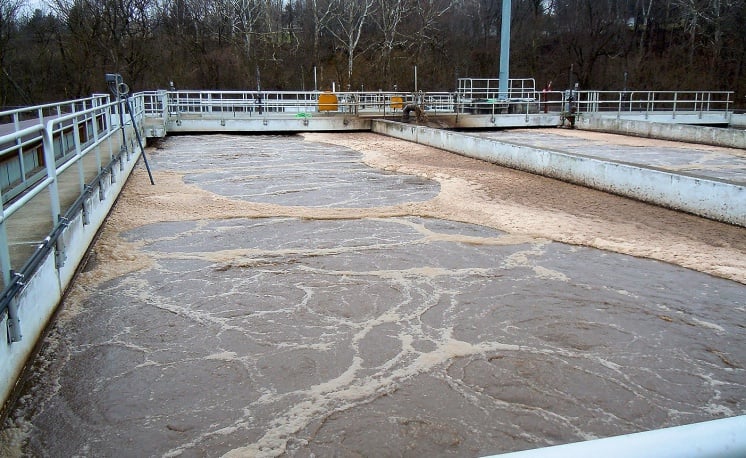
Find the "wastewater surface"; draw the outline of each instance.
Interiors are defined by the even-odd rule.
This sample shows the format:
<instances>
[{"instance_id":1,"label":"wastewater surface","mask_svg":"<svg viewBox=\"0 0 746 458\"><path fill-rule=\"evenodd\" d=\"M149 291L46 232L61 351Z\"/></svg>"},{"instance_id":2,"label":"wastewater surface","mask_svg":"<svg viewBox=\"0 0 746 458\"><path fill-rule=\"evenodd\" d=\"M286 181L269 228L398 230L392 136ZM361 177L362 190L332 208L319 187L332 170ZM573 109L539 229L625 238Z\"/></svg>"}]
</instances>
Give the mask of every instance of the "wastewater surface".
<instances>
[{"instance_id":1,"label":"wastewater surface","mask_svg":"<svg viewBox=\"0 0 746 458\"><path fill-rule=\"evenodd\" d=\"M742 414L746 411L746 286L668 263L502 231L462 218L435 218L425 210L449 191L446 181L384 171L364 165L361 154L349 148L290 137L217 135L169 138L149 155L158 186L149 188L140 169L133 177L46 341L30 378L2 433L8 453L33 456L477 456L609 436Z\"/></svg>"}]
</instances>

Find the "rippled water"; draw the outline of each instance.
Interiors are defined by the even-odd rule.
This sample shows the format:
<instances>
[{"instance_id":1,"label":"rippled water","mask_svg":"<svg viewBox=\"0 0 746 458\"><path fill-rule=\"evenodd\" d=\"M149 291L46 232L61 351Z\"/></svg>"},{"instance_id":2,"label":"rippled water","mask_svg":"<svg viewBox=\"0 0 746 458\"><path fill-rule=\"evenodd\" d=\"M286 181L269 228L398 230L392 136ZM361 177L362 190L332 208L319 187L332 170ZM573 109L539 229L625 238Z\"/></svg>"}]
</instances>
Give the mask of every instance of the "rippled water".
<instances>
[{"instance_id":1,"label":"rippled water","mask_svg":"<svg viewBox=\"0 0 746 458\"><path fill-rule=\"evenodd\" d=\"M479 225L411 216L376 218L313 219L313 208L334 206L367 207L432 198L440 189L435 182L365 169L353 150L305 142L295 137L211 137L170 138L152 160L156 171L179 170L188 183L234 198L308 207L308 216L163 221L142 225L119 236L154 260L151 268L124 275L94 287L76 314L52 331L37 363L37 371L10 417L5 437L15 434L26 441L24 453L40 456L272 456L476 456L682 424L745 412L746 292L743 285L659 262L505 233ZM86 268L93 273L107 260L96 256Z\"/></svg>"}]
</instances>

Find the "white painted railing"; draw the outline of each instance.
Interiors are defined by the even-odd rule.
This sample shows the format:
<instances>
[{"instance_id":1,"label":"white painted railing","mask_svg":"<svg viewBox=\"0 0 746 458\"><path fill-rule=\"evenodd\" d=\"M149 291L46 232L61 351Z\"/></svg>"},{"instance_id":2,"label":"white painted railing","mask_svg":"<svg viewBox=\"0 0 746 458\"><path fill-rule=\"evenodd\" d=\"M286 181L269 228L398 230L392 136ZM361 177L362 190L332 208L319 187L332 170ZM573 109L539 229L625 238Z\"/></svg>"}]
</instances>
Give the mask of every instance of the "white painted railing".
<instances>
[{"instance_id":1,"label":"white painted railing","mask_svg":"<svg viewBox=\"0 0 746 458\"><path fill-rule=\"evenodd\" d=\"M727 122L733 107L733 92L727 91L536 91L533 86L526 87L520 86L509 99L499 98L496 92L480 92L460 90L455 92L422 92L414 93L392 92L252 91L157 91L141 93L146 116L164 119L186 116L206 118L303 117L318 113L376 117L399 116L407 105L419 105L429 115L477 114L485 115L547 113L585 114L594 113L624 115L634 115L644 119L655 114L665 114L674 121L677 115L718 115Z\"/></svg>"},{"instance_id":2,"label":"white painted railing","mask_svg":"<svg viewBox=\"0 0 746 458\"><path fill-rule=\"evenodd\" d=\"M14 286L19 277L28 276L34 266L28 264L45 238L52 234L69 212L82 211L81 197L90 193L97 183L118 160L122 153L127 154L132 150L132 144L125 147L124 142L129 140L123 130L132 130L131 122L120 123L119 103L111 101L108 95L97 95L90 98L0 112L0 120L4 121L0 137L0 200L2 204L0 211L0 277L4 290L0 298L0 316L6 312L11 293L8 289ZM136 119L142 118L144 107L143 97L134 97L133 109Z\"/></svg>"},{"instance_id":3,"label":"white painted railing","mask_svg":"<svg viewBox=\"0 0 746 458\"><path fill-rule=\"evenodd\" d=\"M655 113L668 113L674 119L681 114L696 114L700 116L713 112L721 113L726 121L732 111L734 95L733 91L579 91L572 94L575 99L574 103L579 113L595 113L614 114L618 117L630 113L640 114L647 117Z\"/></svg>"}]
</instances>

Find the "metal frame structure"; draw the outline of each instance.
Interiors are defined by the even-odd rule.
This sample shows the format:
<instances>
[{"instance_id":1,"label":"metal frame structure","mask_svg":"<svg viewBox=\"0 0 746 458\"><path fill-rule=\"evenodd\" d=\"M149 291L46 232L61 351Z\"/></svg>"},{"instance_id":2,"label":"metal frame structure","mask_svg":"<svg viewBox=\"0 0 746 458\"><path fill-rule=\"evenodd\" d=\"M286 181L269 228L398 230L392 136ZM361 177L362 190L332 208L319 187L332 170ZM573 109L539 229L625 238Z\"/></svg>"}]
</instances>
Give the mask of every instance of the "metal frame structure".
<instances>
[{"instance_id":1,"label":"metal frame structure","mask_svg":"<svg viewBox=\"0 0 746 458\"><path fill-rule=\"evenodd\" d=\"M515 114L565 111L569 102L573 104L578 115L598 114L602 115L631 116L646 120L653 115L667 114L674 120L681 115L696 115L700 118L717 113L724 122L728 121L734 103L732 91L574 91L570 93L559 91L537 91L534 78L510 79L508 99L499 98L499 80L487 78L461 78L456 92L338 92L330 93L315 91L155 91L139 93L137 98L143 101L145 117L176 121L188 117L209 119L286 118L342 115L364 117L401 117L404 105L419 104L429 116L445 116L461 114ZM323 109L318 99L324 94L332 94L336 100L334 109Z\"/></svg>"},{"instance_id":2,"label":"metal frame structure","mask_svg":"<svg viewBox=\"0 0 746 458\"><path fill-rule=\"evenodd\" d=\"M672 119L676 119L677 115L685 114L689 115L694 114L701 118L706 114L714 112L721 112L726 123L732 111L734 93L730 91L590 91L578 91L576 103L579 113L615 114L617 118L627 115L633 115L648 119L655 114L670 114Z\"/></svg>"}]
</instances>

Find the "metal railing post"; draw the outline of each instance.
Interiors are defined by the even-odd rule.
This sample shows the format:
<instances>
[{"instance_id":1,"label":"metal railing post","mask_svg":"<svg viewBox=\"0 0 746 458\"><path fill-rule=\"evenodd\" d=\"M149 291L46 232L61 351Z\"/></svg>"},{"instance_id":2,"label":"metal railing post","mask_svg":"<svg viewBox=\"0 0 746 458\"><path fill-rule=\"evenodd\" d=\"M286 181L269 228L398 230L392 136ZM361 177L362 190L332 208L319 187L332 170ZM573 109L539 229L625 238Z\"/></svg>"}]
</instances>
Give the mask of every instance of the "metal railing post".
<instances>
[{"instance_id":1,"label":"metal railing post","mask_svg":"<svg viewBox=\"0 0 746 458\"><path fill-rule=\"evenodd\" d=\"M52 219L52 226L56 225L61 214L60 196L59 194L57 174L53 140L53 127L54 120L48 122L42 131L44 159L47 176L51 181L48 187L50 198L50 207Z\"/></svg>"},{"instance_id":2,"label":"metal railing post","mask_svg":"<svg viewBox=\"0 0 746 458\"><path fill-rule=\"evenodd\" d=\"M93 134L94 144L97 145L95 150L97 170L99 173L102 169L102 161L100 148L99 143L99 133L97 121L98 117L97 111L94 111L92 120L93 124ZM94 105L99 106L97 103Z\"/></svg>"},{"instance_id":3,"label":"metal railing post","mask_svg":"<svg viewBox=\"0 0 746 458\"><path fill-rule=\"evenodd\" d=\"M75 150L75 154L77 158L77 166L79 177L79 189L81 194L85 189L85 174L82 157L83 158L80 138L79 131L78 117L72 119L73 135L73 141Z\"/></svg>"},{"instance_id":4,"label":"metal railing post","mask_svg":"<svg viewBox=\"0 0 746 458\"><path fill-rule=\"evenodd\" d=\"M2 270L3 288L9 285L11 278L11 263L9 245L5 220L5 215L4 206L0 206L0 269ZM0 202L2 202L2 193L0 189Z\"/></svg>"}]
</instances>

